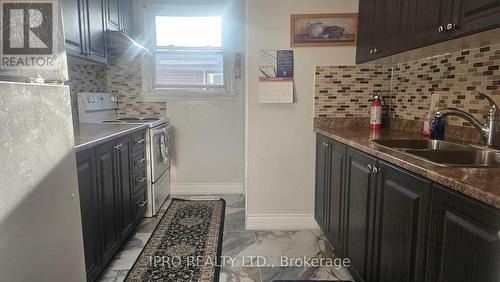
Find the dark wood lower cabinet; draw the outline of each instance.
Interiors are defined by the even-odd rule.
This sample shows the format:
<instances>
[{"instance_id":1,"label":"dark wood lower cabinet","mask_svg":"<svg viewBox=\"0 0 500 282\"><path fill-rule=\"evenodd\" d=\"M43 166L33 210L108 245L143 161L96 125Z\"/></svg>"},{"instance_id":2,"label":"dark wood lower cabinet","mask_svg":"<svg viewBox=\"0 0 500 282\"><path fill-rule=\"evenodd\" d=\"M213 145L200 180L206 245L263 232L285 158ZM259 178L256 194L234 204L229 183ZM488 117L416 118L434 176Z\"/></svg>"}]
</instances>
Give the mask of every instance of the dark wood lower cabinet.
<instances>
[{"instance_id":1,"label":"dark wood lower cabinet","mask_svg":"<svg viewBox=\"0 0 500 282\"><path fill-rule=\"evenodd\" d=\"M318 134L317 139L315 218L328 239L333 244L335 255L351 259L351 265L348 269L357 281L414 281L440 282L471 281L500 281L500 210L470 198L453 190L434 184L429 180L341 143Z\"/></svg>"},{"instance_id":2,"label":"dark wood lower cabinet","mask_svg":"<svg viewBox=\"0 0 500 282\"><path fill-rule=\"evenodd\" d=\"M76 154L77 162L77 170L79 187L80 205L83 234L86 270L87 280L92 281L96 278L101 271L100 238L100 231L98 197L96 174L96 161L94 151L84 151Z\"/></svg>"},{"instance_id":3,"label":"dark wood lower cabinet","mask_svg":"<svg viewBox=\"0 0 500 282\"><path fill-rule=\"evenodd\" d=\"M410 281L418 282L424 280L426 252L426 238L428 230L431 182L383 161L379 161L378 183L375 204L375 220L373 268L372 280L389 282Z\"/></svg>"},{"instance_id":4,"label":"dark wood lower cabinet","mask_svg":"<svg viewBox=\"0 0 500 282\"><path fill-rule=\"evenodd\" d=\"M343 221L341 212L343 204L343 199L345 176L346 150L346 145L329 139L328 146L329 164L328 171L329 179L327 187L328 194L327 199L328 205L326 235L332 244L337 254L343 254L343 240L342 227Z\"/></svg>"},{"instance_id":5,"label":"dark wood lower cabinet","mask_svg":"<svg viewBox=\"0 0 500 282\"><path fill-rule=\"evenodd\" d=\"M458 193L435 184L432 191L433 195L431 229L429 240L429 251L427 263L427 281L445 282L446 281L461 282L469 281L496 282L500 281L500 211L494 208L478 202Z\"/></svg>"},{"instance_id":6,"label":"dark wood lower cabinet","mask_svg":"<svg viewBox=\"0 0 500 282\"><path fill-rule=\"evenodd\" d=\"M132 171L132 165L130 159L132 152L132 140L130 136L127 136L118 140L117 148L117 169L118 183L121 188L119 191L120 207L119 224L120 236L121 240L126 239L133 229L135 220L134 213Z\"/></svg>"},{"instance_id":7,"label":"dark wood lower cabinet","mask_svg":"<svg viewBox=\"0 0 500 282\"><path fill-rule=\"evenodd\" d=\"M318 135L316 141L316 163L315 196L315 210L314 215L316 220L324 233L326 233L327 227L326 217L325 215L327 212L326 204L327 198L326 186L328 181L327 176L328 158L326 145L328 140L329 139L321 135Z\"/></svg>"},{"instance_id":8,"label":"dark wood lower cabinet","mask_svg":"<svg viewBox=\"0 0 500 282\"><path fill-rule=\"evenodd\" d=\"M348 147L347 152L347 171L345 193L344 220L344 230L345 234L344 245L344 256L350 259L351 263L350 271L354 277L360 281L367 281L370 277L372 249L374 202L376 183L376 178L370 168L377 165L377 159L369 155Z\"/></svg>"},{"instance_id":9,"label":"dark wood lower cabinet","mask_svg":"<svg viewBox=\"0 0 500 282\"><path fill-rule=\"evenodd\" d=\"M101 211L100 215L101 221L101 239L103 264L107 263L118 249L120 243L120 239L118 230L119 224L117 220L119 213L119 200L116 170L115 151L115 142L108 142L96 148L97 169L98 189L99 193L98 197L98 201Z\"/></svg>"},{"instance_id":10,"label":"dark wood lower cabinet","mask_svg":"<svg viewBox=\"0 0 500 282\"><path fill-rule=\"evenodd\" d=\"M76 153L80 200L86 269L88 281L94 281L139 222L145 210L145 206L137 208L137 202L143 203L146 196L146 184L137 193L134 189L135 185L132 173L132 134ZM137 175L146 175L144 171L137 171ZM136 153L146 149L137 148Z\"/></svg>"}]
</instances>

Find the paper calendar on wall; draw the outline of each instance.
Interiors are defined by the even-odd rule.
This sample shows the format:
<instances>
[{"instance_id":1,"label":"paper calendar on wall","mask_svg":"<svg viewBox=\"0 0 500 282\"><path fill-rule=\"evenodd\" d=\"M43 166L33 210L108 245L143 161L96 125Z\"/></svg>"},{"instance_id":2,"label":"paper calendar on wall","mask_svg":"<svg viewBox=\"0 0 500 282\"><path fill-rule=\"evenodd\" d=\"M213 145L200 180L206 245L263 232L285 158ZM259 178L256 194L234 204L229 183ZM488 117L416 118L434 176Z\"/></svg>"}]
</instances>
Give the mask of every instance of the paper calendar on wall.
<instances>
[{"instance_id":1,"label":"paper calendar on wall","mask_svg":"<svg viewBox=\"0 0 500 282\"><path fill-rule=\"evenodd\" d=\"M293 61L293 50L261 50L260 55L261 64L259 66L259 70L260 74L259 79L259 103L293 103L293 95L294 89L293 72L294 68Z\"/></svg>"}]
</instances>

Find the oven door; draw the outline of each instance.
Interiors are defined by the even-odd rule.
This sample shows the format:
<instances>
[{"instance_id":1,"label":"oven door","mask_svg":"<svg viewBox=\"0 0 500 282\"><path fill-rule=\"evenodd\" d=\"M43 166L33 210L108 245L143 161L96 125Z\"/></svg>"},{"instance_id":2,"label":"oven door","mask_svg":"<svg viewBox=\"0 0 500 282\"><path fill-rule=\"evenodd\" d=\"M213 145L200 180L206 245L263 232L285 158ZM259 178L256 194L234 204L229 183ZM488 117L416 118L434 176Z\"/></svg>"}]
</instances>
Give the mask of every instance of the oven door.
<instances>
[{"instance_id":1,"label":"oven door","mask_svg":"<svg viewBox=\"0 0 500 282\"><path fill-rule=\"evenodd\" d=\"M166 125L162 125L153 129L151 136L151 159L152 183L156 182L168 169L170 166L170 149L168 135L168 128Z\"/></svg>"}]
</instances>

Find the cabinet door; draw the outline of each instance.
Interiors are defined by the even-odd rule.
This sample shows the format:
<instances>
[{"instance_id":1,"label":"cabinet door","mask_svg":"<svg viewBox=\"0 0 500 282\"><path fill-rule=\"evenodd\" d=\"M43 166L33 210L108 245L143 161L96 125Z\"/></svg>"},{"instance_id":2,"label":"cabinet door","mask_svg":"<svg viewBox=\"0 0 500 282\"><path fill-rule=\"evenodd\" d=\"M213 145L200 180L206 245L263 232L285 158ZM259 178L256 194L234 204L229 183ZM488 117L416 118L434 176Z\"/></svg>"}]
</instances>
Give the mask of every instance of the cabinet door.
<instances>
[{"instance_id":1,"label":"cabinet door","mask_svg":"<svg viewBox=\"0 0 500 282\"><path fill-rule=\"evenodd\" d=\"M426 240L428 228L431 182L380 160L379 167L376 202L374 248L374 275L373 280L390 282L409 281L419 282L424 280Z\"/></svg>"},{"instance_id":2,"label":"cabinet door","mask_svg":"<svg viewBox=\"0 0 500 282\"><path fill-rule=\"evenodd\" d=\"M130 36L134 36L134 32L133 9L133 0L121 0L122 8L122 29L124 33Z\"/></svg>"},{"instance_id":3,"label":"cabinet door","mask_svg":"<svg viewBox=\"0 0 500 282\"><path fill-rule=\"evenodd\" d=\"M103 265L105 265L112 257L118 248L120 240L118 231L119 215L119 195L117 187L116 170L115 153L114 142L109 142L96 147L97 173L99 196L99 202L101 214L102 246Z\"/></svg>"},{"instance_id":4,"label":"cabinet door","mask_svg":"<svg viewBox=\"0 0 500 282\"><path fill-rule=\"evenodd\" d=\"M444 26L451 21L453 6L453 0L412 0L413 10L413 14L408 18L412 20L411 41L407 49L410 49L424 46L446 40L449 38L449 33L445 32L440 32L439 27Z\"/></svg>"},{"instance_id":5,"label":"cabinet door","mask_svg":"<svg viewBox=\"0 0 500 282\"><path fill-rule=\"evenodd\" d=\"M84 36L85 32L84 21L84 11L83 2L79 0L62 0L61 5L62 5L63 19L65 39L65 43L67 54L83 58L85 57L85 41Z\"/></svg>"},{"instance_id":6,"label":"cabinet door","mask_svg":"<svg viewBox=\"0 0 500 282\"><path fill-rule=\"evenodd\" d=\"M328 210L327 222L328 220L326 236L333 245L335 249L335 253L338 255L342 255L342 230L343 200L345 177L346 145L329 139L328 144L328 150L330 162L329 163L329 182L327 186L328 203L327 212Z\"/></svg>"},{"instance_id":7,"label":"cabinet door","mask_svg":"<svg viewBox=\"0 0 500 282\"><path fill-rule=\"evenodd\" d=\"M376 175L372 173L369 167L377 164L377 159L369 155L348 147L347 154L347 168L345 208L345 218L344 253L346 257L350 258L352 265L350 270L354 277L362 281L369 280L371 268L371 258L372 252L371 248L372 244L373 216L374 192L376 187Z\"/></svg>"},{"instance_id":8,"label":"cabinet door","mask_svg":"<svg viewBox=\"0 0 500 282\"><path fill-rule=\"evenodd\" d=\"M107 29L112 30L118 31L120 28L120 0L105 0L106 2L106 9Z\"/></svg>"},{"instance_id":9,"label":"cabinet door","mask_svg":"<svg viewBox=\"0 0 500 282\"><path fill-rule=\"evenodd\" d=\"M131 136L127 136L118 140L117 142L119 147L116 154L117 174L119 190L120 208L119 220L120 232L120 238L123 240L129 235L133 228L134 218L134 213L132 176L131 153L132 155Z\"/></svg>"},{"instance_id":10,"label":"cabinet door","mask_svg":"<svg viewBox=\"0 0 500 282\"><path fill-rule=\"evenodd\" d=\"M106 33L105 35L106 28L105 24L104 11L103 0L86 0L87 5L87 34L87 52L88 50L87 58L94 61L106 63Z\"/></svg>"},{"instance_id":11,"label":"cabinet door","mask_svg":"<svg viewBox=\"0 0 500 282\"><path fill-rule=\"evenodd\" d=\"M361 63L369 61L373 59L370 51L373 49L373 29L375 13L375 5L373 0L360 0L359 3L358 30L357 40L356 57L356 63Z\"/></svg>"},{"instance_id":12,"label":"cabinet door","mask_svg":"<svg viewBox=\"0 0 500 282\"><path fill-rule=\"evenodd\" d=\"M96 174L96 165L94 152L93 148L85 151L80 152L76 154L77 164L78 182L79 190L82 226L83 233L85 262L87 281L93 281L97 277L101 270L100 243L99 207L97 203L98 197Z\"/></svg>"},{"instance_id":13,"label":"cabinet door","mask_svg":"<svg viewBox=\"0 0 500 282\"><path fill-rule=\"evenodd\" d=\"M500 0L454 0L454 18L450 23L457 25L455 30L452 32L452 36L456 37L493 28L500 26Z\"/></svg>"},{"instance_id":14,"label":"cabinet door","mask_svg":"<svg viewBox=\"0 0 500 282\"><path fill-rule=\"evenodd\" d=\"M489 282L500 281L500 272L499 268L500 258L500 211L494 208L478 202L463 195L442 187L434 186L432 190L432 216L428 250L427 273L427 281L452 281L456 282L475 281Z\"/></svg>"},{"instance_id":15,"label":"cabinet door","mask_svg":"<svg viewBox=\"0 0 500 282\"><path fill-rule=\"evenodd\" d=\"M391 0L379 0L375 1L371 0L375 6L374 10L375 16L371 32L374 37L373 43L374 53L372 56L375 59L391 55L405 50L407 46L411 30L411 21L409 21L411 10L411 1Z\"/></svg>"},{"instance_id":16,"label":"cabinet door","mask_svg":"<svg viewBox=\"0 0 500 282\"><path fill-rule=\"evenodd\" d=\"M328 161L327 154L327 143L328 139L323 136L318 134L316 140L316 170L315 193L315 219L320 226L323 232L327 232L326 225L326 203L327 199L326 195L327 171L327 165Z\"/></svg>"}]
</instances>

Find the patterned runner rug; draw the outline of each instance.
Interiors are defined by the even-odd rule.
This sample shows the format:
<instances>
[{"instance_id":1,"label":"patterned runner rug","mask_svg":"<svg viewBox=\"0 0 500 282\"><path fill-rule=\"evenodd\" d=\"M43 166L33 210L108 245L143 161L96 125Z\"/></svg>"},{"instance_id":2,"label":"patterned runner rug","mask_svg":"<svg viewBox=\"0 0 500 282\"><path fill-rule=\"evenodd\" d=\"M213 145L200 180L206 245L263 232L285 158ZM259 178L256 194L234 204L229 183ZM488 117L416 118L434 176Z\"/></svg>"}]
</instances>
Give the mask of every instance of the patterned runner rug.
<instances>
[{"instance_id":1,"label":"patterned runner rug","mask_svg":"<svg viewBox=\"0 0 500 282\"><path fill-rule=\"evenodd\" d=\"M224 220L225 204L224 199L195 201L172 199L172 202L124 281L204 281L218 281L220 270L220 258L222 247L222 240Z\"/></svg>"}]
</instances>

